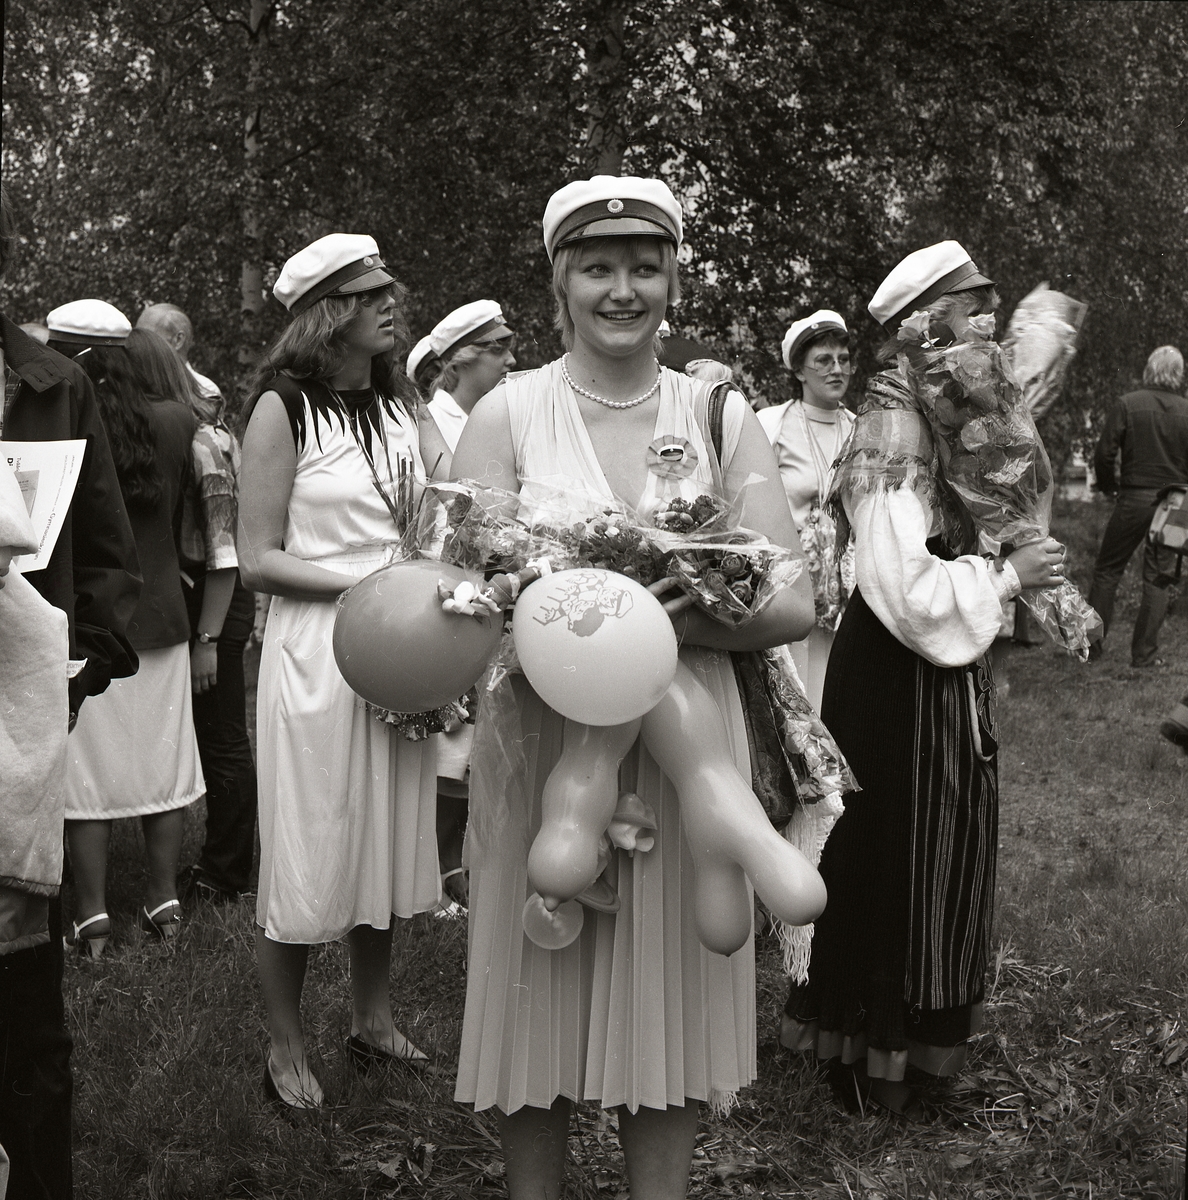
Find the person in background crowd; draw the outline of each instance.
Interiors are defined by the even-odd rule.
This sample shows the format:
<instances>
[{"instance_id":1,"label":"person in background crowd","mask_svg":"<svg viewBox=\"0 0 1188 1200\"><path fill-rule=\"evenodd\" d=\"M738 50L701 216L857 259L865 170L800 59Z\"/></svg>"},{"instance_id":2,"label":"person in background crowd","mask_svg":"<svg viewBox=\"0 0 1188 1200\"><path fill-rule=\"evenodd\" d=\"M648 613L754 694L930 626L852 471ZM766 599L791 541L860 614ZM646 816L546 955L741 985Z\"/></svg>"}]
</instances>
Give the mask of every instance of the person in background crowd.
<instances>
[{"instance_id":1,"label":"person in background crowd","mask_svg":"<svg viewBox=\"0 0 1188 1200\"><path fill-rule=\"evenodd\" d=\"M184 311L172 303L159 303L146 306L137 321L137 328L146 329L162 337L182 362L201 399L208 402L218 401L222 399L221 391L215 382L197 371L188 360L194 344L192 324Z\"/></svg>"},{"instance_id":2,"label":"person in background crowd","mask_svg":"<svg viewBox=\"0 0 1188 1200\"><path fill-rule=\"evenodd\" d=\"M423 1063L427 1057L393 1023L389 986L393 920L435 908L441 895L434 833L436 784L434 742L409 740L363 705L340 674L331 648L337 598L359 579L386 564L399 552L402 517L392 498L402 480L426 481L425 462L448 472L451 453L399 369L397 355L404 348L403 290L384 265L372 237L338 233L317 240L287 260L272 291L293 317L264 357L247 411L241 482L239 560L246 584L273 595L261 660L257 708L261 854L256 911L256 948L271 1043L263 1075L265 1095L289 1108L318 1108L324 1097L305 1050L300 1005L309 946L346 937L349 950L352 1002L349 1054L360 1071L395 1060Z\"/></svg>"},{"instance_id":3,"label":"person in background crowd","mask_svg":"<svg viewBox=\"0 0 1188 1200\"><path fill-rule=\"evenodd\" d=\"M9 1162L8 1200L68 1200L72 1193L70 1036L66 1027L62 993L63 952L60 883L64 794L52 764L61 733L27 727L45 749L46 784L55 786L54 808L25 809L26 822L7 806L21 803L23 785L5 766L0 797L0 855L6 865L0 892L0 1143ZM66 711L59 714L59 731L74 719L87 696L103 692L112 678L135 672L138 659L125 634L141 585L135 544L119 488L108 440L90 382L81 368L28 336L0 315L0 436L10 441L86 440L87 446L69 512L46 568L11 583L10 601L28 585L65 618L69 660L86 663L66 684ZM6 193L0 187L0 278L7 266L15 232ZM13 732L13 749L32 787L38 759L26 753ZM36 625L52 638L53 611L36 615ZM0 670L7 685L21 684L6 662ZM22 634L18 653L33 650ZM41 861L26 858L35 846ZM0 617L0 637L9 622Z\"/></svg>"},{"instance_id":4,"label":"person in background crowd","mask_svg":"<svg viewBox=\"0 0 1188 1200\"><path fill-rule=\"evenodd\" d=\"M701 1101L725 1110L755 1075L754 956L751 939L730 958L708 952L697 937L693 916L693 867L675 789L647 749L638 743L622 761L623 782L657 812L656 846L645 855L613 850L609 874L622 906L616 915L590 910L576 941L553 952L531 942L523 930L528 848L539 825L541 789L562 748L563 719L520 678L479 710L469 842L471 893L467 998L455 1098L483 1110L497 1105L510 1200L560 1195L571 1103L584 1100L616 1108L632 1198L647 1200L685 1195ZM657 503L661 476L647 464L649 447L660 437L687 447L688 480L709 488L716 474L712 428L704 432L698 415L713 387L656 363L654 337L669 302L678 298L677 254L682 228L680 205L660 180L599 176L567 185L550 199L543 221L560 332L570 352L558 361L510 379L477 405L458 446L454 475L519 493L519 511L527 520L542 501L534 481L564 478L574 497L572 519L585 519L610 499ZM807 581L797 581L743 628L731 630L680 598L667 601L686 667L698 673L718 708L740 771L749 772L747 740L737 685L722 649L777 645L807 630L813 615ZM744 521L779 545L799 548L770 448L743 396L731 389L721 410L721 476L731 496L753 475L762 476L745 494ZM495 729L514 728L530 751L511 779L495 746ZM662 595L672 582L652 585Z\"/></svg>"},{"instance_id":5,"label":"person in background crowd","mask_svg":"<svg viewBox=\"0 0 1188 1200\"><path fill-rule=\"evenodd\" d=\"M22 323L19 327L22 331L35 341L42 345L47 345L49 338L49 332L48 327L41 323L37 322L30 322L26 323Z\"/></svg>"},{"instance_id":6,"label":"person in background crowd","mask_svg":"<svg viewBox=\"0 0 1188 1200\"><path fill-rule=\"evenodd\" d=\"M65 614L48 603L11 565L14 555L37 553L40 538L27 513L21 489L9 465L0 454L0 707L3 735L0 739L0 1054L4 1090L0 1096L0 1195L58 1197L69 1194L69 1095L54 1130L39 1111L48 1094L39 1067L53 1065L70 1047L62 1023L62 989L30 987L28 966L55 959L49 928L49 899L58 895L62 872L63 785L68 727L68 622ZM34 1015L30 1000L48 1007Z\"/></svg>"},{"instance_id":7,"label":"person in background crowd","mask_svg":"<svg viewBox=\"0 0 1188 1200\"><path fill-rule=\"evenodd\" d=\"M815 925L807 983L792 985L781 1024L781 1044L813 1051L829 1064L835 1087L852 1099L853 1091L894 1112L913 1117L921 1110L908 1067L933 1077L958 1073L966 1061L967 1041L981 1026L994 892L998 794L993 682L984 657L1001 626L1002 604L1025 588L1061 583L1063 548L1051 538L1023 547L994 564L977 553L971 520L940 473L933 434L910 379L894 362L901 323L922 309L961 337L977 314L993 313L998 296L958 242L946 241L909 254L882 282L868 308L889 337L879 357L890 365L869 382L849 441L836 465L828 503L841 506L854 534L857 588L849 600L830 658L821 713L863 789L845 796L845 809L825 847L819 867L829 892L828 906Z\"/></svg>"},{"instance_id":8,"label":"person in background crowd","mask_svg":"<svg viewBox=\"0 0 1188 1200\"><path fill-rule=\"evenodd\" d=\"M428 407L452 454L467 418L480 398L497 385L515 365L515 334L506 322L499 304L489 300L478 300L460 307L449 314L410 352L406 364L408 376L430 397Z\"/></svg>"},{"instance_id":9,"label":"person in background crowd","mask_svg":"<svg viewBox=\"0 0 1188 1200\"><path fill-rule=\"evenodd\" d=\"M855 421L843 404L852 371L849 331L843 318L832 310L821 309L791 325L782 341L782 357L793 378L794 400L759 411L759 420L776 453L782 481L812 576L817 621L806 640L791 645L792 655L811 703L820 712L827 665L836 630L852 585L852 557L839 564L835 551L836 534L833 520L824 509L832 468Z\"/></svg>"},{"instance_id":10,"label":"person in background crowd","mask_svg":"<svg viewBox=\"0 0 1188 1200\"><path fill-rule=\"evenodd\" d=\"M192 719L188 624L178 559L185 495L191 484L190 457L196 422L185 401L190 388L179 360L160 338L123 322L123 339L92 347L82 359L99 398L144 577L144 590L127 628L141 664L135 677L118 682L84 708L69 747L66 794L66 830L78 910L70 940L82 957L99 958L112 931L106 908L106 871L112 820L128 817L141 818L149 872L147 899L137 915L141 929L165 941L176 936L182 916L175 885L187 806L205 791ZM84 335L108 315L87 300L57 308L47 319L53 337Z\"/></svg>"},{"instance_id":11,"label":"person in background crowd","mask_svg":"<svg viewBox=\"0 0 1188 1200\"><path fill-rule=\"evenodd\" d=\"M257 782L247 730L243 655L255 618L254 596L240 582L235 545L238 509L239 444L223 419L225 403L218 385L195 372L186 359L192 344L191 324L183 311L170 303L146 307L136 325L166 337L186 367L191 385L186 399L198 422L191 452L197 511L190 512L183 534L184 593L192 636L190 651L194 722L206 787L205 839L197 862L184 870L178 880L179 897L185 905L197 899L224 902L250 890L257 807ZM166 381L156 380L154 390L163 389Z\"/></svg>"},{"instance_id":12,"label":"person in background crowd","mask_svg":"<svg viewBox=\"0 0 1188 1200\"><path fill-rule=\"evenodd\" d=\"M1102 618L1105 638L1112 622L1116 590L1132 554L1147 535L1161 489L1171 485L1188 485L1188 400L1180 392L1184 371L1181 351L1170 345L1153 350L1143 371L1143 389L1124 395L1110 412L1094 455L1097 488L1116 500L1097 557L1088 601ZM1158 633L1166 614L1174 582L1176 558L1169 550L1147 544L1143 554L1142 595L1130 647L1133 668L1157 665ZM1100 657L1103 647L1100 642L1090 649L1091 658ZM1121 453L1120 479L1115 472L1116 458Z\"/></svg>"},{"instance_id":13,"label":"person in background crowd","mask_svg":"<svg viewBox=\"0 0 1188 1200\"><path fill-rule=\"evenodd\" d=\"M714 383L732 382L733 378L733 371L728 365L713 358L701 358L691 360L685 364L684 372L692 378Z\"/></svg>"},{"instance_id":14,"label":"person in background crowd","mask_svg":"<svg viewBox=\"0 0 1188 1200\"><path fill-rule=\"evenodd\" d=\"M410 351L406 364L407 376L430 394L428 408L452 455L470 412L479 399L499 383L515 365L513 331L507 325L497 302L481 299L452 311ZM468 901L462 857L468 798L467 778L475 725L466 723L451 732L433 735L437 746L437 839L443 889L451 900L444 912L458 916Z\"/></svg>"}]
</instances>

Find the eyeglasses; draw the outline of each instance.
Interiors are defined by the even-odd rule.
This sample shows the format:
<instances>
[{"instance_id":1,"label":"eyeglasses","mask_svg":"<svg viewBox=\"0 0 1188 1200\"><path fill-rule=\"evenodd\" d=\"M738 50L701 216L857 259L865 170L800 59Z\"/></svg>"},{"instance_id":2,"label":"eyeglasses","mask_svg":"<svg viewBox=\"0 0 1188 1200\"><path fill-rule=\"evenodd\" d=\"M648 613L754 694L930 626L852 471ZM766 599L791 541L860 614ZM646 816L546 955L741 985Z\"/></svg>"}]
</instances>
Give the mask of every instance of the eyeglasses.
<instances>
[{"instance_id":1,"label":"eyeglasses","mask_svg":"<svg viewBox=\"0 0 1188 1200\"><path fill-rule=\"evenodd\" d=\"M812 362L805 361L803 366L817 374L822 375L830 374L835 371L845 374L851 373L853 368L848 354L833 356L815 356Z\"/></svg>"},{"instance_id":2,"label":"eyeglasses","mask_svg":"<svg viewBox=\"0 0 1188 1200\"><path fill-rule=\"evenodd\" d=\"M509 352L514 353L516 340L514 336L497 339L477 341L471 344L479 351L497 356L501 356Z\"/></svg>"},{"instance_id":3,"label":"eyeglasses","mask_svg":"<svg viewBox=\"0 0 1188 1200\"><path fill-rule=\"evenodd\" d=\"M391 284L357 293L357 297L362 307L367 308L388 298L395 298L395 292Z\"/></svg>"}]
</instances>

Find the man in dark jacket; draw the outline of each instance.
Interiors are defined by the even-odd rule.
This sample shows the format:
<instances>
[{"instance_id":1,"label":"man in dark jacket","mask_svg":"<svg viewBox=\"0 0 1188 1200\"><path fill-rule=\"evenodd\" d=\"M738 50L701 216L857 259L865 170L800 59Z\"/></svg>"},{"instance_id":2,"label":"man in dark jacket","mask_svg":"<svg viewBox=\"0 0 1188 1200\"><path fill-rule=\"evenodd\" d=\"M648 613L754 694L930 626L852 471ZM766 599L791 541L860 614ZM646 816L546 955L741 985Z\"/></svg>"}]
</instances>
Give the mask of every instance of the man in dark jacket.
<instances>
[{"instance_id":1,"label":"man in dark jacket","mask_svg":"<svg viewBox=\"0 0 1188 1200\"><path fill-rule=\"evenodd\" d=\"M1116 588L1135 549L1143 542L1152 519L1160 490L1170 485L1188 485L1188 400L1178 393L1183 380L1183 359L1176 347L1164 346L1151 353L1143 374L1144 389L1125 395L1110 413L1094 457L1098 489L1116 497L1116 506L1105 531L1097 559L1089 601L1101 616L1106 633L1111 625ZM1175 554L1147 544L1143 560L1143 590L1132 641L1132 666L1145 667L1155 665L1158 633L1167 610L1176 566ZM1115 482L1115 458L1121 453L1120 488Z\"/></svg>"},{"instance_id":2,"label":"man in dark jacket","mask_svg":"<svg viewBox=\"0 0 1188 1200\"><path fill-rule=\"evenodd\" d=\"M108 440L88 376L70 360L41 345L0 315L0 377L4 384L0 410L0 438L13 441L86 440L83 464L66 521L45 569L24 576L48 601L68 614L70 657L87 663L69 684L70 713L73 719L85 697L103 692L113 678L134 674L139 664L125 631L140 594L139 563ZM0 865L0 1144L10 1160L7 1200L67 1200L72 1195L70 1038L65 1025L62 992L63 962L61 904L56 896L32 919L33 908L11 889ZM12 224L6 197L0 196L0 276L12 241ZM0 819L0 851L5 829Z\"/></svg>"}]
</instances>

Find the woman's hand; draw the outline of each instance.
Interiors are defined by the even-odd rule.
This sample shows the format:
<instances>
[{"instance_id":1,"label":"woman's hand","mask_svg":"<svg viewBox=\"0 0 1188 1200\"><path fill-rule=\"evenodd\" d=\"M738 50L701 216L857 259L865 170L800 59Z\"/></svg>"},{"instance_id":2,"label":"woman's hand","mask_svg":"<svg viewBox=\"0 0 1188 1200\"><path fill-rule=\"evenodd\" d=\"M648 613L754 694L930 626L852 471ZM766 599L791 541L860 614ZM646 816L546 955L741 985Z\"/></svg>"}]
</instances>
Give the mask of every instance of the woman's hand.
<instances>
[{"instance_id":1,"label":"woman's hand","mask_svg":"<svg viewBox=\"0 0 1188 1200\"><path fill-rule=\"evenodd\" d=\"M685 614L693 602L689 595L677 589L677 581L675 577L669 576L663 578L648 586L647 590L659 599L665 611L673 622L675 626L681 614ZM676 592L674 598L668 600L660 599L668 592ZM682 620L682 625L687 624L687 615Z\"/></svg>"},{"instance_id":2,"label":"woman's hand","mask_svg":"<svg viewBox=\"0 0 1188 1200\"><path fill-rule=\"evenodd\" d=\"M1042 588L1057 586L1064 581L1063 567L1065 552L1064 546L1053 538L1049 538L1027 544L1014 551L1007 559L1017 574L1023 589Z\"/></svg>"},{"instance_id":3,"label":"woman's hand","mask_svg":"<svg viewBox=\"0 0 1188 1200\"><path fill-rule=\"evenodd\" d=\"M195 693L204 693L216 686L217 680L217 643L213 641L208 643L194 642L190 657L192 689Z\"/></svg>"}]
</instances>

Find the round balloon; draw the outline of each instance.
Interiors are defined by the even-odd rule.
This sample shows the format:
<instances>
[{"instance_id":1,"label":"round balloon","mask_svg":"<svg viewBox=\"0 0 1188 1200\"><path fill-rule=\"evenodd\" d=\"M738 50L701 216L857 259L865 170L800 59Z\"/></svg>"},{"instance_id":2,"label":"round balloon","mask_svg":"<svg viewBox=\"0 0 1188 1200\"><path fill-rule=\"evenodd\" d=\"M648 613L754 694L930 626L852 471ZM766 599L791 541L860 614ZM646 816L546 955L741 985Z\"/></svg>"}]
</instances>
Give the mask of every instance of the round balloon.
<instances>
[{"instance_id":1,"label":"round balloon","mask_svg":"<svg viewBox=\"0 0 1188 1200\"><path fill-rule=\"evenodd\" d=\"M599 726L623 724L651 711L673 681L677 663L677 643L671 620L658 600L635 580L607 570L587 568L558 572L533 582L520 596L514 609L513 632L518 658L529 683L549 706L573 721Z\"/></svg>"},{"instance_id":2,"label":"round balloon","mask_svg":"<svg viewBox=\"0 0 1188 1200\"><path fill-rule=\"evenodd\" d=\"M467 579L481 587L481 580L453 565L427 560L411 560L392 564L364 577L341 598L334 628L333 648L338 668L351 689L374 705L400 712L418 712L434 709L461 697L474 685L497 649L502 628L502 619L444 613L437 589L440 581L450 588Z\"/></svg>"}]
</instances>

